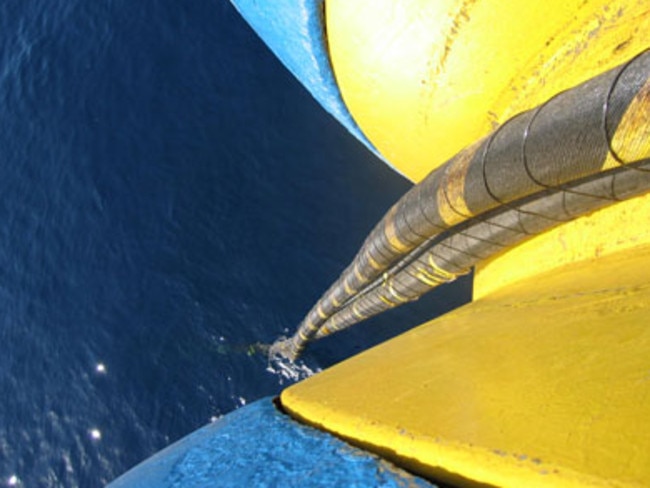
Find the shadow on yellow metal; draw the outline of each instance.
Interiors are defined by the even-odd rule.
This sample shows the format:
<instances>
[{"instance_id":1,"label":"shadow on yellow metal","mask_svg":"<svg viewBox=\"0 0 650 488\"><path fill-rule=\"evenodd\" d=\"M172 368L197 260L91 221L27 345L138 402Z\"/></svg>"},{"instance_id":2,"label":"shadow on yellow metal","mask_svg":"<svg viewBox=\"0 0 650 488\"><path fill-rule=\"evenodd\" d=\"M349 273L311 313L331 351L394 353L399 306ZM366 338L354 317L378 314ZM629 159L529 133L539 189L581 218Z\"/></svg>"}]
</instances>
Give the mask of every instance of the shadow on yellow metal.
<instances>
[{"instance_id":1,"label":"shadow on yellow metal","mask_svg":"<svg viewBox=\"0 0 650 488\"><path fill-rule=\"evenodd\" d=\"M629 238L618 248L599 254L594 251L607 237L616 238L600 227L600 237L587 244L567 234L557 236L555 245L589 246L592 251L580 252L544 273L537 268L481 295L480 299L285 390L280 399L290 414L379 453L425 475L459 484L483 484L515 487L646 486L650 484L650 284L647 265L650 260L650 240ZM640 228L648 223L648 198L635 199ZM542 248L531 245L526 256L529 261ZM514 268L525 263L524 254L509 264ZM566 251L553 251L556 258Z\"/></svg>"},{"instance_id":2,"label":"shadow on yellow metal","mask_svg":"<svg viewBox=\"0 0 650 488\"><path fill-rule=\"evenodd\" d=\"M650 3L646 0L549 0L543 1L445 0L326 0L326 20L330 54L336 78L347 106L362 130L389 161L416 183L432 170L512 116L541 104L556 94L624 62L647 47L650 28Z\"/></svg>"}]
</instances>

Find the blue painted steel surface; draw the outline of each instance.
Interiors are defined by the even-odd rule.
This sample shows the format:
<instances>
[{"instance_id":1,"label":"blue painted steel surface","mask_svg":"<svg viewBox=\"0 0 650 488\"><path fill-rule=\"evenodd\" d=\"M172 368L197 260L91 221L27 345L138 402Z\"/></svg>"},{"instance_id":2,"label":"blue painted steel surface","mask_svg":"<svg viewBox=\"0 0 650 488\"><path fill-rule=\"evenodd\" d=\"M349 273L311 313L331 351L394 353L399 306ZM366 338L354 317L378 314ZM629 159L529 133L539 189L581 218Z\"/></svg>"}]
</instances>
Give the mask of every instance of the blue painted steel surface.
<instances>
[{"instance_id":1,"label":"blue painted steel surface","mask_svg":"<svg viewBox=\"0 0 650 488\"><path fill-rule=\"evenodd\" d=\"M271 50L327 111L331 114L351 133L378 157L383 158L363 134L348 111L343 101L330 64L325 34L323 12L323 0L231 0L231 2Z\"/></svg>"},{"instance_id":2,"label":"blue painted steel surface","mask_svg":"<svg viewBox=\"0 0 650 488\"><path fill-rule=\"evenodd\" d=\"M427 481L415 477L372 455L350 446L337 438L300 424L278 411L269 397L236 411L182 439L125 474L110 484L110 488L127 488L141 487L154 488L223 486L250 487L329 487L336 486L359 487L432 487Z\"/></svg>"}]
</instances>

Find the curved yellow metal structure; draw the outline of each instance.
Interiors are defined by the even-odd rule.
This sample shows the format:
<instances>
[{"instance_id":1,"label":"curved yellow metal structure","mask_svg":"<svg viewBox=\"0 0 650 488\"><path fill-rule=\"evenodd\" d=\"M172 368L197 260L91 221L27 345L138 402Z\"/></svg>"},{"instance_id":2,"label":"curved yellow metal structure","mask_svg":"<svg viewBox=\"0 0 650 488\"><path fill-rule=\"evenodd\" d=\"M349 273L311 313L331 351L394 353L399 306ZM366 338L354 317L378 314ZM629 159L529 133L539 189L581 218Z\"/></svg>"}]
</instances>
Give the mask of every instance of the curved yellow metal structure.
<instances>
[{"instance_id":1,"label":"curved yellow metal structure","mask_svg":"<svg viewBox=\"0 0 650 488\"><path fill-rule=\"evenodd\" d=\"M489 0L326 0L327 31L332 64L343 97L357 123L382 154L403 173L416 182L465 147L487 134L497 125L520 112L537 106L561 91L576 85L625 61L648 46L647 34L650 30L650 4L645 0L562 0L501 2Z\"/></svg>"},{"instance_id":2,"label":"curved yellow metal structure","mask_svg":"<svg viewBox=\"0 0 650 488\"><path fill-rule=\"evenodd\" d=\"M282 392L281 401L290 414L381 454L424 475L460 485L489 485L519 487L650 486L650 274L650 196L643 196L603 209L532 239L491 259L476 271L474 302L334 367ZM645 0L549 0L545 2L505 2L482 0L326 0L326 15L330 57L342 95L357 123L383 155L414 181L420 181L432 170L512 116L539 105L556 94L628 60L650 46L650 3ZM645 134L643 147L630 148L647 155L650 134ZM643 127L650 128L650 114L642 109ZM610 157L603 168L618 164Z\"/></svg>"},{"instance_id":3,"label":"curved yellow metal structure","mask_svg":"<svg viewBox=\"0 0 650 488\"><path fill-rule=\"evenodd\" d=\"M462 486L486 485L512 487L644 487L650 483L650 295L647 264L650 260L650 240L633 249L579 262L514 283L340 364L282 392L283 407L297 417L383 455L423 475ZM631 205L644 210L637 216L646 223L650 217L647 197Z\"/></svg>"},{"instance_id":4,"label":"curved yellow metal structure","mask_svg":"<svg viewBox=\"0 0 650 488\"><path fill-rule=\"evenodd\" d=\"M271 355L294 359L309 342L348 327L379 313L412 300L533 236L606 206L650 191L650 143L650 51L644 51L628 62L560 94L539 107L510 119L486 138L464 150L431 173L402 197L370 233L350 265L312 308L291 338L277 341L271 348Z\"/></svg>"}]
</instances>

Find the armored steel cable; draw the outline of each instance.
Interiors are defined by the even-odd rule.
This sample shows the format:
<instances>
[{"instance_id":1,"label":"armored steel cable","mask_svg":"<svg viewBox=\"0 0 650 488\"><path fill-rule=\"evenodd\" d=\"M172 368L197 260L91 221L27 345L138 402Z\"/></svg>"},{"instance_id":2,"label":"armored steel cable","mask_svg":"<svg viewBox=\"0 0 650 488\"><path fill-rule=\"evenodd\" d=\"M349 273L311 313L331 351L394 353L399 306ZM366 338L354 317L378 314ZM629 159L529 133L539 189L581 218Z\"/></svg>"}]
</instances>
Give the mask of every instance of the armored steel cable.
<instances>
[{"instance_id":1,"label":"armored steel cable","mask_svg":"<svg viewBox=\"0 0 650 488\"><path fill-rule=\"evenodd\" d=\"M579 189L582 194L575 194L576 201L581 201L582 212L568 212L564 202L564 195L560 195L554 210L565 213L566 219L561 222L541 219L532 211L538 206L548 205L544 201L548 195L533 199L529 199L521 206L528 206L529 210L509 206L495 210L490 217L468 221L456 232L452 232L445 236L428 248L401 263L400 270L389 275L391 280L402 285L395 291L406 301L414 300L423 294L422 288L412 290L407 275L415 279L414 270L432 257L437 261L440 268L445 269L455 277L470 271L471 267L489 257L530 237L608 205L608 200L596 193L587 193L591 187L600 185L604 181L610 181L613 187L618 180L623 189L616 192L616 198L622 200L648 192L650 188L650 175L639 177L635 170L647 172L650 165L647 161L639 165L615 169L597 175L567 189L557 190L557 193L569 193L574 189ZM380 282L376 282L350 304L338 312L323 325L315 337L317 339L353 325L359 315L368 318L390 307L376 307L387 293L382 289L385 279ZM526 230L522 232L502 224L498 224L498 220L513 220L513 215L517 220L524 219L536 227L535 231ZM491 244L487 245L488 240L478 234L485 232L493 240ZM435 288L440 283L432 283L425 287L425 292ZM505 230L513 231L508 235L503 236L501 241L496 240ZM351 313L350 306L355 306L354 313ZM474 241L469 246L466 241ZM490 227L497 230L491 232Z\"/></svg>"},{"instance_id":2,"label":"armored steel cable","mask_svg":"<svg viewBox=\"0 0 650 488\"><path fill-rule=\"evenodd\" d=\"M366 239L354 260L311 310L292 339L277 341L269 353L295 358L309 341L335 330L344 310L358 319L366 318L368 310L362 309L359 301L381 286L387 291L372 303L372 310L388 308L416 298L404 289L424 290L426 282L436 283L450 281L456 275L434 259L447 262L441 250L455 246L455 260L463 252L473 263L485 255L487 248L504 246L494 239L495 232L529 237L544 228L565 222L571 216L567 209L567 199L582 198L595 206L617 200L614 180L606 180L616 166L639 174L649 171L636 163L650 156L647 140L650 123L650 52L645 51L623 65L553 97L540 107L513 117L485 139L467 148L428 176L394 205ZM614 150L612 141L622 131L626 142L631 141L635 148L634 157L626 163ZM612 188L607 192L587 190L576 183L593 177L602 185L605 180ZM464 232L482 224L497 230L469 238ZM507 220L491 218L494 212L508 216ZM407 273L399 273L413 263L419 263ZM532 196L542 203L535 205L527 203ZM426 262L417 261L424 253L428 256ZM426 251L436 242L435 253ZM482 248L477 251L476 242L482 242Z\"/></svg>"}]
</instances>

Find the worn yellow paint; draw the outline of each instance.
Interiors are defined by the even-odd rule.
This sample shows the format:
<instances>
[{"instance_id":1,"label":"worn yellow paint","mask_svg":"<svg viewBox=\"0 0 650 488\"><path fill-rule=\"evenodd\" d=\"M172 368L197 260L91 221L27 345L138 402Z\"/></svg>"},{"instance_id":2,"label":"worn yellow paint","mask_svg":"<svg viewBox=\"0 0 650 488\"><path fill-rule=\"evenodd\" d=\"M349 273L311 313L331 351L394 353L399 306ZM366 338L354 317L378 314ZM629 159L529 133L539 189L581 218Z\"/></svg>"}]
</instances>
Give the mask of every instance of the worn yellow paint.
<instances>
[{"instance_id":1,"label":"worn yellow paint","mask_svg":"<svg viewBox=\"0 0 650 488\"><path fill-rule=\"evenodd\" d=\"M379 263L369 252L367 255L368 261L371 267L375 269L380 271L384 269L385 269L384 266Z\"/></svg>"},{"instance_id":2,"label":"worn yellow paint","mask_svg":"<svg viewBox=\"0 0 650 488\"><path fill-rule=\"evenodd\" d=\"M404 242L400 241L400 233L398 233L395 224L395 216L397 212L397 208L395 205L389 212L385 221L384 229L384 233L389 244L393 249L399 252L405 252L410 250L411 246Z\"/></svg>"},{"instance_id":3,"label":"worn yellow paint","mask_svg":"<svg viewBox=\"0 0 650 488\"><path fill-rule=\"evenodd\" d=\"M420 473L459 484L484 483L508 487L648 486L650 475L650 283L647 265L650 260L650 243L567 265L515 282L442 317L361 354L283 391L281 401L290 414L384 455Z\"/></svg>"},{"instance_id":4,"label":"worn yellow paint","mask_svg":"<svg viewBox=\"0 0 650 488\"><path fill-rule=\"evenodd\" d=\"M430 286L434 287L439 285L445 282L445 280L443 280L437 275L430 272L424 267L417 267L417 271L416 278L420 281Z\"/></svg>"},{"instance_id":5,"label":"worn yellow paint","mask_svg":"<svg viewBox=\"0 0 650 488\"><path fill-rule=\"evenodd\" d=\"M343 285L344 285L344 289L348 295L353 296L356 292L357 291L350 287L346 280Z\"/></svg>"},{"instance_id":6,"label":"worn yellow paint","mask_svg":"<svg viewBox=\"0 0 650 488\"><path fill-rule=\"evenodd\" d=\"M427 261L430 268L432 272L436 275L444 282L448 282L453 281L458 276L443 269L435 262L433 254L429 254Z\"/></svg>"},{"instance_id":7,"label":"worn yellow paint","mask_svg":"<svg viewBox=\"0 0 650 488\"><path fill-rule=\"evenodd\" d=\"M633 248L650 243L650 194L616 204L542 234L479 265L475 272L473 293L475 299L483 297L519 281L531 278L540 273L554 270L578 261L591 261L616 252L627 251L633 252Z\"/></svg>"},{"instance_id":8,"label":"worn yellow paint","mask_svg":"<svg viewBox=\"0 0 650 488\"><path fill-rule=\"evenodd\" d=\"M324 320L328 318L329 317L322 309L322 305L323 304L319 305L317 309L317 313L320 318Z\"/></svg>"},{"instance_id":9,"label":"worn yellow paint","mask_svg":"<svg viewBox=\"0 0 650 488\"><path fill-rule=\"evenodd\" d=\"M650 3L646 0L564 0L495 2L486 0L326 0L328 42L334 71L344 99L357 123L382 154L410 179L417 181L465 147L488 133L495 126L520 112L539 105L560 91L569 88L625 61L648 46L647 34L650 30Z\"/></svg>"},{"instance_id":10,"label":"worn yellow paint","mask_svg":"<svg viewBox=\"0 0 650 488\"><path fill-rule=\"evenodd\" d=\"M357 279L360 283L365 283L369 280L368 279L367 277L363 275L360 269L359 263L355 263L354 268L354 273Z\"/></svg>"},{"instance_id":11,"label":"worn yellow paint","mask_svg":"<svg viewBox=\"0 0 650 488\"><path fill-rule=\"evenodd\" d=\"M449 226L457 224L465 220L472 215L465 200L465 184L467 172L470 164L477 150L481 146L480 141L476 143L460 152L456 157L456 164L447 167L444 177L444 181L440 186L436 195L438 211L444 222Z\"/></svg>"}]
</instances>

